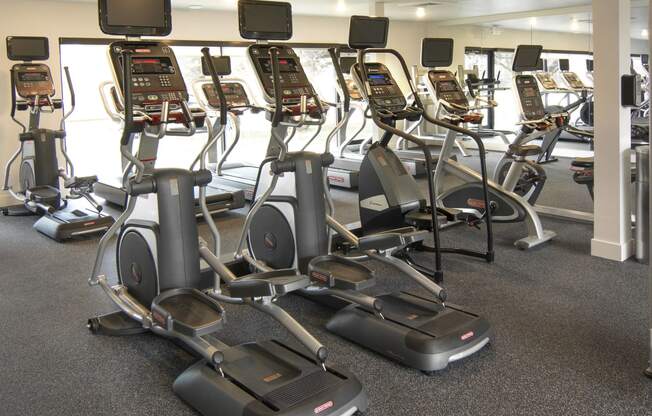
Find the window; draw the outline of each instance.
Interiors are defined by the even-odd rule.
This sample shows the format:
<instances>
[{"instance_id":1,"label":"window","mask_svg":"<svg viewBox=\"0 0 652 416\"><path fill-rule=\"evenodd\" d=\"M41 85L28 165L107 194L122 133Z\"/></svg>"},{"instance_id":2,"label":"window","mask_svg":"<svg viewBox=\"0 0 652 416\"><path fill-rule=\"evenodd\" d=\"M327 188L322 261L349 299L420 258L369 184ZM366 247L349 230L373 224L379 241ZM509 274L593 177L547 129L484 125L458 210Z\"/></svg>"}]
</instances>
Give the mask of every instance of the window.
<instances>
[{"instance_id":1,"label":"window","mask_svg":"<svg viewBox=\"0 0 652 416\"><path fill-rule=\"evenodd\" d=\"M63 43L61 47L61 66L69 66L77 98L77 107L67 122L68 150L79 175L119 176L121 172L121 160L118 142L121 132L120 122L110 118L102 103L99 86L105 82L112 82L113 78L108 62L106 44L75 44ZM241 119L241 140L229 158L245 162L258 163L264 158L271 128L263 113L254 114L247 112ZM328 51L324 48L304 48L296 47L296 51L308 76L321 99L333 103L336 99L336 79ZM169 136L160 142L157 167L186 167L190 165L208 138L204 130L191 138ZM249 98L256 103L264 105L257 81L246 55L246 47L211 47L211 55L230 55L232 63L232 78L239 78L245 82L254 96ZM198 102L194 95L193 83L203 78L201 71L201 46L173 46L189 92L191 106ZM335 109L331 109L319 136L308 148L313 151L323 152L327 135L336 124ZM290 144L291 150L298 150L314 135L315 127L300 129Z\"/></svg>"}]
</instances>

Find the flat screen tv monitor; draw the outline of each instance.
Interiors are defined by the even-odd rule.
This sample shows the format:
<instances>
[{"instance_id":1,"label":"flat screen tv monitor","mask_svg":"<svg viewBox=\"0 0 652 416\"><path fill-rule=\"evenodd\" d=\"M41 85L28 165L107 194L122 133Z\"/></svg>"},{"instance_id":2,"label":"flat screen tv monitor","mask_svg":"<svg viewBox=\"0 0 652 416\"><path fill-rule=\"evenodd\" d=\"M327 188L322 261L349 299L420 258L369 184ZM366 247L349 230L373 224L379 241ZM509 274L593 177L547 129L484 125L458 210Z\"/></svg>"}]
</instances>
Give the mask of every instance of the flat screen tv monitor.
<instances>
[{"instance_id":1,"label":"flat screen tv monitor","mask_svg":"<svg viewBox=\"0 0 652 416\"><path fill-rule=\"evenodd\" d=\"M591 59L587 59L586 62L586 66L587 72L593 72L594 70L594 61Z\"/></svg>"},{"instance_id":2,"label":"flat screen tv monitor","mask_svg":"<svg viewBox=\"0 0 652 416\"><path fill-rule=\"evenodd\" d=\"M292 9L290 3L282 2L251 0L240 0L238 4L239 28L241 36L246 39L261 40L289 40L292 36L293 31L292 20Z\"/></svg>"},{"instance_id":3,"label":"flat screen tv monitor","mask_svg":"<svg viewBox=\"0 0 652 416\"><path fill-rule=\"evenodd\" d=\"M346 74L350 74L352 66L357 62L357 58L355 57L341 57L340 60L340 67L342 71L342 73Z\"/></svg>"},{"instance_id":4,"label":"flat screen tv monitor","mask_svg":"<svg viewBox=\"0 0 652 416\"><path fill-rule=\"evenodd\" d=\"M350 20L349 39L349 46L354 49L385 48L387 44L389 28L389 19L385 17L352 16Z\"/></svg>"},{"instance_id":5,"label":"flat screen tv monitor","mask_svg":"<svg viewBox=\"0 0 652 416\"><path fill-rule=\"evenodd\" d=\"M541 45L519 45L516 50L513 61L512 70L516 72L536 71L538 67L541 54L543 49Z\"/></svg>"},{"instance_id":6,"label":"flat screen tv monitor","mask_svg":"<svg viewBox=\"0 0 652 416\"><path fill-rule=\"evenodd\" d=\"M171 8L171 0L99 0L99 11L100 27L103 33L111 35L138 36L165 36L169 35L172 29Z\"/></svg>"},{"instance_id":7,"label":"flat screen tv monitor","mask_svg":"<svg viewBox=\"0 0 652 416\"><path fill-rule=\"evenodd\" d=\"M649 63L649 55L647 54L642 54L641 57L641 61L642 65L648 65Z\"/></svg>"},{"instance_id":8,"label":"flat screen tv monitor","mask_svg":"<svg viewBox=\"0 0 652 416\"><path fill-rule=\"evenodd\" d=\"M7 54L8 59L14 61L43 61L49 59L49 47L48 38L44 37L10 37L12 36L6 38Z\"/></svg>"},{"instance_id":9,"label":"flat screen tv monitor","mask_svg":"<svg viewBox=\"0 0 652 416\"><path fill-rule=\"evenodd\" d=\"M226 76L231 74L231 61L229 56L218 56L220 57L213 56L212 58L214 67L216 71L218 76ZM204 56L202 56L202 73L206 76L210 76L211 74Z\"/></svg>"},{"instance_id":10,"label":"flat screen tv monitor","mask_svg":"<svg viewBox=\"0 0 652 416\"><path fill-rule=\"evenodd\" d=\"M427 68L448 67L452 65L453 58L454 42L452 38L424 38L422 41L422 45L421 56L422 66Z\"/></svg>"},{"instance_id":11,"label":"flat screen tv monitor","mask_svg":"<svg viewBox=\"0 0 652 416\"><path fill-rule=\"evenodd\" d=\"M568 71L570 70L569 59L559 59L559 67L560 71Z\"/></svg>"}]
</instances>

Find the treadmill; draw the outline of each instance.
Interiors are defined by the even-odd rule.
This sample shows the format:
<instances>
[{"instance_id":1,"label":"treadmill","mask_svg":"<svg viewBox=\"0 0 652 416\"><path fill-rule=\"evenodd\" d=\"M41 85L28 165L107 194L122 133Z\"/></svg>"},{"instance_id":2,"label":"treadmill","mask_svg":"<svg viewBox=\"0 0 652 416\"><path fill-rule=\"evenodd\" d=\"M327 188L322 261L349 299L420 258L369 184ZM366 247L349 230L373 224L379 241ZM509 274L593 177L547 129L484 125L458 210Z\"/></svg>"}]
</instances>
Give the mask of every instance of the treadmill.
<instances>
[{"instance_id":1,"label":"treadmill","mask_svg":"<svg viewBox=\"0 0 652 416\"><path fill-rule=\"evenodd\" d=\"M140 75L134 79L133 88L137 91L147 91L151 96L160 95L164 96L180 85L185 85L182 74L175 71L176 66L165 63L136 62ZM104 175L95 185L94 193L109 203L120 208L125 209L127 202L127 195L124 185L132 174L132 167L128 160L122 157L122 175L116 177ZM244 207L245 203L244 193L239 190L221 187L217 184L211 183L207 188L207 202L210 214L214 215L231 210ZM122 93L111 81L100 84L100 95L107 113L113 120L121 122L124 109ZM139 159L145 164L145 174L149 174L154 170L157 158L159 140L145 135L140 135L137 152ZM165 76L170 80L170 84L163 85L153 91L150 80L158 76ZM145 100L143 104L136 104L136 111L152 111L151 106ZM201 208L199 204L198 193L195 197L195 210L198 217L202 216ZM171 110L180 111L177 104L171 104ZM192 108L193 113L204 113L202 109ZM150 44L146 41L141 41L146 46ZM171 54L171 59L177 59ZM198 124L198 128L205 127Z\"/></svg>"},{"instance_id":2,"label":"treadmill","mask_svg":"<svg viewBox=\"0 0 652 416\"><path fill-rule=\"evenodd\" d=\"M227 119L232 131L230 146L226 144L226 136L211 152L209 156L209 166L213 174L213 180L210 186L236 193L243 193L245 200L252 201L260 166L239 162L226 161L240 140L241 132L241 116L248 112L258 114L262 109L252 104L250 99L251 95L244 80L233 78L221 78L221 87L227 103ZM200 104L214 120L211 131L217 133L219 132L220 99L209 76L206 60L202 59L202 70L205 77L195 81L193 85L195 96L199 98ZM226 56L212 57L213 63L219 76L224 77L231 75L230 57Z\"/></svg>"}]
</instances>

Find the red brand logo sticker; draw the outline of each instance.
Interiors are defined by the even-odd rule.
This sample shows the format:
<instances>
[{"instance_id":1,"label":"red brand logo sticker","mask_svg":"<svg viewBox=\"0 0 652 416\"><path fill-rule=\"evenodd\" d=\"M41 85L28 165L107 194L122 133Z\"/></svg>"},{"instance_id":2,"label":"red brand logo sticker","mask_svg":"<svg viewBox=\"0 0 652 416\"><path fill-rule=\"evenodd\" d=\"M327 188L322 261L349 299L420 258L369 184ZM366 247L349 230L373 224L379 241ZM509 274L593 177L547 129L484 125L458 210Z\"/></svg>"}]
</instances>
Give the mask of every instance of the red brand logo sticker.
<instances>
[{"instance_id":1,"label":"red brand logo sticker","mask_svg":"<svg viewBox=\"0 0 652 416\"><path fill-rule=\"evenodd\" d=\"M462 335L460 338L463 341L465 341L474 336L474 334L473 330Z\"/></svg>"},{"instance_id":2,"label":"red brand logo sticker","mask_svg":"<svg viewBox=\"0 0 652 416\"><path fill-rule=\"evenodd\" d=\"M485 208L485 204L483 200L473 199L468 199L467 202L468 206L472 208L483 209Z\"/></svg>"},{"instance_id":3,"label":"red brand logo sticker","mask_svg":"<svg viewBox=\"0 0 652 416\"><path fill-rule=\"evenodd\" d=\"M314 414L318 414L324 411L333 407L334 405L333 401L329 401L321 405L314 409Z\"/></svg>"}]
</instances>

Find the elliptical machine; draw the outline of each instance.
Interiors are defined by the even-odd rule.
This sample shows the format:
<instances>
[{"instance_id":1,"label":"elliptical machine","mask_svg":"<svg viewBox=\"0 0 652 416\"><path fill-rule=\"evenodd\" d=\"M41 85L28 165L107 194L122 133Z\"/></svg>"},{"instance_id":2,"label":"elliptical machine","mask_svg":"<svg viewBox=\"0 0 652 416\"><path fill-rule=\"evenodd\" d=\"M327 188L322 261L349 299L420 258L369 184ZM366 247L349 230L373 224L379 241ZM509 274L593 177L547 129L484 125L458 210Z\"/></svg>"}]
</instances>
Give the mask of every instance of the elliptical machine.
<instances>
[{"instance_id":1,"label":"elliptical machine","mask_svg":"<svg viewBox=\"0 0 652 416\"><path fill-rule=\"evenodd\" d=\"M48 38L39 37L7 37L8 59L21 62L11 67L11 119L23 129L19 136L20 146L6 165L3 190L22 204L22 209L16 209L15 205L7 202L1 209L4 215L41 215L40 219L33 225L36 230L58 242L80 236L105 232L114 222L113 217L102 214L102 207L91 197L97 176L80 177L74 176L74 167L66 152L64 124L75 108L75 95L69 71L66 66L64 70L71 97L69 111L62 117L59 130L44 129L39 126L41 113L52 113L63 108L62 99L54 99L55 89L49 67L45 64L32 62L48 60L49 56ZM13 163L20 158L19 187L15 190L11 184L11 170ZM84 198L95 210L68 207L68 201ZM27 127L16 118L16 111L29 111L29 123ZM66 168L60 168L57 156L57 140L66 163ZM68 194L63 196L60 184L61 180Z\"/></svg>"},{"instance_id":2,"label":"elliptical machine","mask_svg":"<svg viewBox=\"0 0 652 416\"><path fill-rule=\"evenodd\" d=\"M162 138L167 134L190 136L195 133L198 114L190 112L184 89L151 100L156 111L134 115L134 104L141 94L132 92L132 79L144 69L133 60L134 56L149 55L148 61L168 61L179 74L172 52L159 42L149 42L145 49L134 40L111 43L112 59L120 61L119 82L125 101L124 130L121 142L121 154L135 166L135 175L128 182L129 200L126 209L100 243L90 283L101 287L120 310L114 313L89 320L89 328L96 333L112 335L128 335L148 331L175 341L201 359L183 373L174 382L173 389L183 400L204 415L254 416L318 414L332 416L351 416L367 409L367 397L358 380L350 373L326 365L327 349L274 302L277 298L307 285L309 279L290 270L251 274L238 278L219 260L219 233L206 203L206 188L212 173L206 169L207 154L217 137L223 137L226 121L226 105L221 105L219 133L206 143L191 169L155 169L146 176L143 164L130 150L130 142L136 133ZM224 324L224 310L218 301L248 305L274 318L299 340L308 352L297 350L276 340L230 346L218 340L217 333ZM120 230L117 252L118 285L112 286L100 270L109 241ZM132 25L138 10L123 11L131 20L123 27L107 26L106 17L116 5L110 0L100 0L103 31L113 34L134 34ZM194 189L198 185L202 212L215 241L214 252L199 238L194 211ZM215 271L213 287L205 293L199 270L201 257ZM145 212L138 207L147 204L147 195L157 195L154 211L159 218L138 218ZM215 88L224 104L225 100L208 48L201 51L208 61ZM168 0L159 33L170 31L170 4ZM154 80L151 95L155 95L161 78L149 73ZM180 114L170 111L172 103L181 106ZM228 290L228 296L222 293L222 278ZM147 16L139 16L143 22L149 21ZM171 124L183 126L170 129Z\"/></svg>"},{"instance_id":3,"label":"elliptical machine","mask_svg":"<svg viewBox=\"0 0 652 416\"><path fill-rule=\"evenodd\" d=\"M556 236L554 232L544 229L537 212L527 199L514 190L515 185L511 183L513 179L509 176L511 182L502 182L488 181L490 203L486 205L478 205L483 193L479 184L482 175L452 159L452 154L455 138L455 132L449 131L441 151L440 160L435 172L435 186L438 206L450 209L458 209L465 212L486 211L485 206L491 207L491 217L493 222L509 223L526 222L529 235L514 242L517 248L523 250L533 248L550 240ZM448 44L447 50L428 49L428 43L436 40L424 39L422 51L424 64L433 68L428 75L428 87L433 95L441 102L447 113L446 119L457 122L478 122L477 116L469 104L458 81L450 71L433 69L437 66L449 66L452 59L452 39ZM528 156L539 154L541 150L538 146L518 144L511 144L508 153L513 156L513 169L520 169L525 165L539 166L527 160ZM536 181L545 181L545 172L537 170ZM447 184L447 175L457 180ZM533 193L530 200L539 196ZM447 44L440 42L442 47Z\"/></svg>"},{"instance_id":4,"label":"elliptical machine","mask_svg":"<svg viewBox=\"0 0 652 416\"><path fill-rule=\"evenodd\" d=\"M268 271L285 268L294 268L310 277L310 285L301 291L302 295L339 309L326 325L327 329L349 340L416 369L429 373L444 369L452 362L472 355L488 344L493 336L489 323L480 316L463 308L445 303L446 293L440 286L395 254L437 232L418 229L404 225L381 232L356 235L336 220L334 206L329 193L327 170L335 158L329 153L287 152L287 129L324 123L325 118L323 105L307 78L299 60L292 48L284 45L254 45L249 47L248 53L265 92L264 97L273 108L272 134L280 148L278 155L267 160L261 167L255 203L246 219L232 268ZM331 253L333 238L341 238L361 253L361 260L373 259L404 274L428 292L425 296L405 292L386 294L373 297L361 292L376 284L375 273L359 262ZM328 145L343 125L342 120L327 138ZM358 27L358 20L352 18L351 27ZM279 70L279 61L284 61L284 71ZM264 68L271 68L271 80Z\"/></svg>"}]
</instances>

